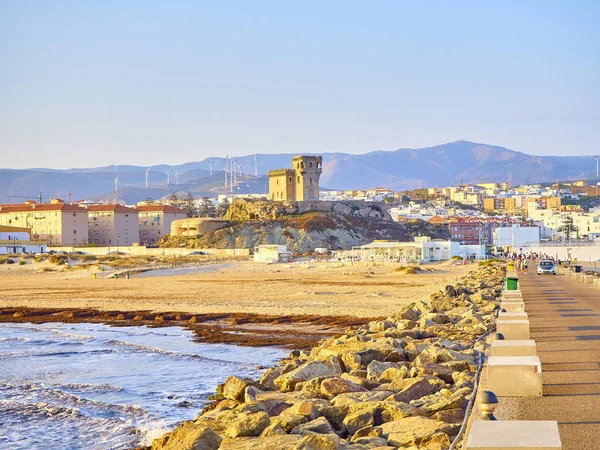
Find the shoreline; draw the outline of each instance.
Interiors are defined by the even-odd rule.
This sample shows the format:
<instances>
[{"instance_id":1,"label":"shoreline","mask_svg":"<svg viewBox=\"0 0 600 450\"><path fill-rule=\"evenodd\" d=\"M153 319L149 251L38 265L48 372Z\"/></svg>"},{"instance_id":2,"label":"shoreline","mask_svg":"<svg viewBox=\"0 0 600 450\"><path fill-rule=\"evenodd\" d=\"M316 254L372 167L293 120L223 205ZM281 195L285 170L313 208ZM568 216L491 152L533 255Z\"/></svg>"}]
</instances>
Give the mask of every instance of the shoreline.
<instances>
[{"instance_id":1,"label":"shoreline","mask_svg":"<svg viewBox=\"0 0 600 450\"><path fill-rule=\"evenodd\" d=\"M286 315L285 316L247 313L197 314L174 312L132 311L103 311L95 309L69 308L45 308L5 307L0 309L0 323L101 323L115 327L136 326L161 327L176 326L191 330L195 336L195 342L201 343L222 344L255 347L275 347L293 350L309 350L321 340L342 334L348 330L357 328L372 320L379 320L383 317L370 318L347 316Z\"/></svg>"}]
</instances>

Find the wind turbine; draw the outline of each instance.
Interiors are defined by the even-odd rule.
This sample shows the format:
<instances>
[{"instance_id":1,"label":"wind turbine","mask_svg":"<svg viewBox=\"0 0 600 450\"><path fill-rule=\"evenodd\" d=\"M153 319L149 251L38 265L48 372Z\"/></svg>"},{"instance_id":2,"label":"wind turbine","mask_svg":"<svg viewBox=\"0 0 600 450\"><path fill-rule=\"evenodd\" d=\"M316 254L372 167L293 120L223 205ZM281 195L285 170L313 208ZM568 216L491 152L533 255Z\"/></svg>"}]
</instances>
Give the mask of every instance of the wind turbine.
<instances>
[{"instance_id":1,"label":"wind turbine","mask_svg":"<svg viewBox=\"0 0 600 450\"><path fill-rule=\"evenodd\" d=\"M180 184L179 183L178 178L178 173L175 168L176 167L172 166L171 167L168 172L169 173L172 169L175 173L176 181L176 185Z\"/></svg>"},{"instance_id":2,"label":"wind turbine","mask_svg":"<svg viewBox=\"0 0 600 450\"><path fill-rule=\"evenodd\" d=\"M600 159L600 157L590 157L591 159L595 159L596 161L596 176L598 179L599 175L599 165L598 163Z\"/></svg>"},{"instance_id":3,"label":"wind turbine","mask_svg":"<svg viewBox=\"0 0 600 450\"><path fill-rule=\"evenodd\" d=\"M147 189L149 186L149 173L152 167L151 165L146 171L145 186Z\"/></svg>"},{"instance_id":4,"label":"wind turbine","mask_svg":"<svg viewBox=\"0 0 600 450\"><path fill-rule=\"evenodd\" d=\"M205 162L205 164L209 166L210 170L210 176L212 176L212 174L213 166L217 164L218 163L212 163L212 164Z\"/></svg>"},{"instance_id":5,"label":"wind turbine","mask_svg":"<svg viewBox=\"0 0 600 450\"><path fill-rule=\"evenodd\" d=\"M233 165L234 173L234 183L237 183L238 181L237 177L239 172L240 178L241 176L241 170L238 172L238 168L239 169L241 169L241 166L242 165L235 164Z\"/></svg>"}]
</instances>

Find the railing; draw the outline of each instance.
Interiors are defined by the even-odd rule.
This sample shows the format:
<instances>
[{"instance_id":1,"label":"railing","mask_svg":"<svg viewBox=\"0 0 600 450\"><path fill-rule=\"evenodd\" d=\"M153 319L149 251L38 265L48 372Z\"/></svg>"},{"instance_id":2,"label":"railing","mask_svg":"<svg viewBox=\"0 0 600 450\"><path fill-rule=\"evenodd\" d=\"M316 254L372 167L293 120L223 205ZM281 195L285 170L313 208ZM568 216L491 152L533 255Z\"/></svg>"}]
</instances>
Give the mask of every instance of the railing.
<instances>
[{"instance_id":1,"label":"railing","mask_svg":"<svg viewBox=\"0 0 600 450\"><path fill-rule=\"evenodd\" d=\"M522 247L572 247L593 246L597 245L595 241L591 240L572 240L570 241L549 241L531 242L527 242L522 245Z\"/></svg>"}]
</instances>

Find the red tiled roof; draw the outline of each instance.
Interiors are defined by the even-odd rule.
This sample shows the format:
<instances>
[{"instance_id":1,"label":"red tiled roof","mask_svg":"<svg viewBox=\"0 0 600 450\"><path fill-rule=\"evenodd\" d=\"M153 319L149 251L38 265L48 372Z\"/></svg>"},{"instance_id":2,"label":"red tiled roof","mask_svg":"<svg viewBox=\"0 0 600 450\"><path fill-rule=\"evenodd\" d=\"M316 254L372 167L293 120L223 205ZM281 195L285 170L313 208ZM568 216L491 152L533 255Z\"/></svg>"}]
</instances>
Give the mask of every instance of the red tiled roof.
<instances>
[{"instance_id":1,"label":"red tiled roof","mask_svg":"<svg viewBox=\"0 0 600 450\"><path fill-rule=\"evenodd\" d=\"M136 213L137 211L136 209L117 204L102 204L98 205L91 205L87 207L87 211L110 211L117 212Z\"/></svg>"},{"instance_id":2,"label":"red tiled roof","mask_svg":"<svg viewBox=\"0 0 600 450\"><path fill-rule=\"evenodd\" d=\"M58 203L56 204L25 204L16 206L14 205L0 205L0 213L26 212L37 211L85 211L85 208L80 207L75 205L64 203Z\"/></svg>"},{"instance_id":3,"label":"red tiled roof","mask_svg":"<svg viewBox=\"0 0 600 450\"><path fill-rule=\"evenodd\" d=\"M142 212L180 212L184 213L187 212L183 209L169 205L145 205L141 206L138 206L134 209L136 209Z\"/></svg>"}]
</instances>

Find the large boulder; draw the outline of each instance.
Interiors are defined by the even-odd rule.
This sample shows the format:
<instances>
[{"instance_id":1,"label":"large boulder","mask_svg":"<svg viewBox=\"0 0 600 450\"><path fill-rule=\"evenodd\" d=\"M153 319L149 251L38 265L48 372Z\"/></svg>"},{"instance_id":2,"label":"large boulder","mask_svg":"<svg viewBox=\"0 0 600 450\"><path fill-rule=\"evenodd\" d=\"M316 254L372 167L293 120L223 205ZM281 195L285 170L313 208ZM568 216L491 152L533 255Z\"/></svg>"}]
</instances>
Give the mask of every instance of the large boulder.
<instances>
[{"instance_id":1,"label":"large boulder","mask_svg":"<svg viewBox=\"0 0 600 450\"><path fill-rule=\"evenodd\" d=\"M224 439L218 450L271 450L275 449L288 450L292 450L298 442L302 439L300 435L276 435L264 437L244 438Z\"/></svg>"},{"instance_id":2,"label":"large boulder","mask_svg":"<svg viewBox=\"0 0 600 450\"><path fill-rule=\"evenodd\" d=\"M379 402L367 402L351 404L348 408L348 413L343 422L345 428L350 434L354 434L359 430L371 426L376 426L386 422L392 421L415 415L425 415L422 411L406 403L387 401Z\"/></svg>"},{"instance_id":3,"label":"large boulder","mask_svg":"<svg viewBox=\"0 0 600 450\"><path fill-rule=\"evenodd\" d=\"M251 379L246 378L242 378L235 376L230 376L226 381L223 387L223 395L225 398L233 400L239 402L244 402L244 398L246 387L253 385L254 381Z\"/></svg>"},{"instance_id":4,"label":"large boulder","mask_svg":"<svg viewBox=\"0 0 600 450\"><path fill-rule=\"evenodd\" d=\"M341 374L343 372L343 368L336 357L328 357L325 361L321 360L317 361L309 361L290 371L281 375L273 381L274 385L285 391L293 391L296 383L320 377L330 377Z\"/></svg>"},{"instance_id":5,"label":"large boulder","mask_svg":"<svg viewBox=\"0 0 600 450\"><path fill-rule=\"evenodd\" d=\"M322 395L326 398L331 399L335 397L340 394L352 392L364 392L368 390L358 384L352 382L341 378L330 378L325 380L321 384L321 391Z\"/></svg>"},{"instance_id":6,"label":"large boulder","mask_svg":"<svg viewBox=\"0 0 600 450\"><path fill-rule=\"evenodd\" d=\"M244 413L239 414L235 420L229 424L225 432L225 436L230 438L259 436L265 428L270 425L269 415L263 411L247 414Z\"/></svg>"},{"instance_id":7,"label":"large boulder","mask_svg":"<svg viewBox=\"0 0 600 450\"><path fill-rule=\"evenodd\" d=\"M210 428L208 428L201 424L196 424L190 421L183 423L172 432L160 438L153 440L151 450L218 450L222 441L221 437Z\"/></svg>"},{"instance_id":8,"label":"large boulder","mask_svg":"<svg viewBox=\"0 0 600 450\"><path fill-rule=\"evenodd\" d=\"M310 433L318 433L322 434L335 433L335 431L331 425L325 417L319 417L316 419L299 425L292 429L291 434L300 434L302 435Z\"/></svg>"},{"instance_id":9,"label":"large boulder","mask_svg":"<svg viewBox=\"0 0 600 450\"><path fill-rule=\"evenodd\" d=\"M340 438L335 434L332 433L328 434L309 434L304 436L295 446L292 450L340 450L342 447L342 443Z\"/></svg>"},{"instance_id":10,"label":"large boulder","mask_svg":"<svg viewBox=\"0 0 600 450\"><path fill-rule=\"evenodd\" d=\"M379 380L379 378L384 371L390 368L399 368L401 367L400 363L389 362L381 361L376 361L371 362L367 367L367 378L373 380Z\"/></svg>"},{"instance_id":11,"label":"large boulder","mask_svg":"<svg viewBox=\"0 0 600 450\"><path fill-rule=\"evenodd\" d=\"M400 447L409 445L418 444L440 433L444 433L452 428L451 426L446 423L418 416L401 419L386 423L380 426L382 432L382 436L386 438L389 445Z\"/></svg>"},{"instance_id":12,"label":"large boulder","mask_svg":"<svg viewBox=\"0 0 600 450\"><path fill-rule=\"evenodd\" d=\"M445 383L443 381L436 377L428 375L418 377L405 379L390 383L390 390L394 390L398 392L389 398L391 400L408 403L414 400L431 394L444 387Z\"/></svg>"}]
</instances>

